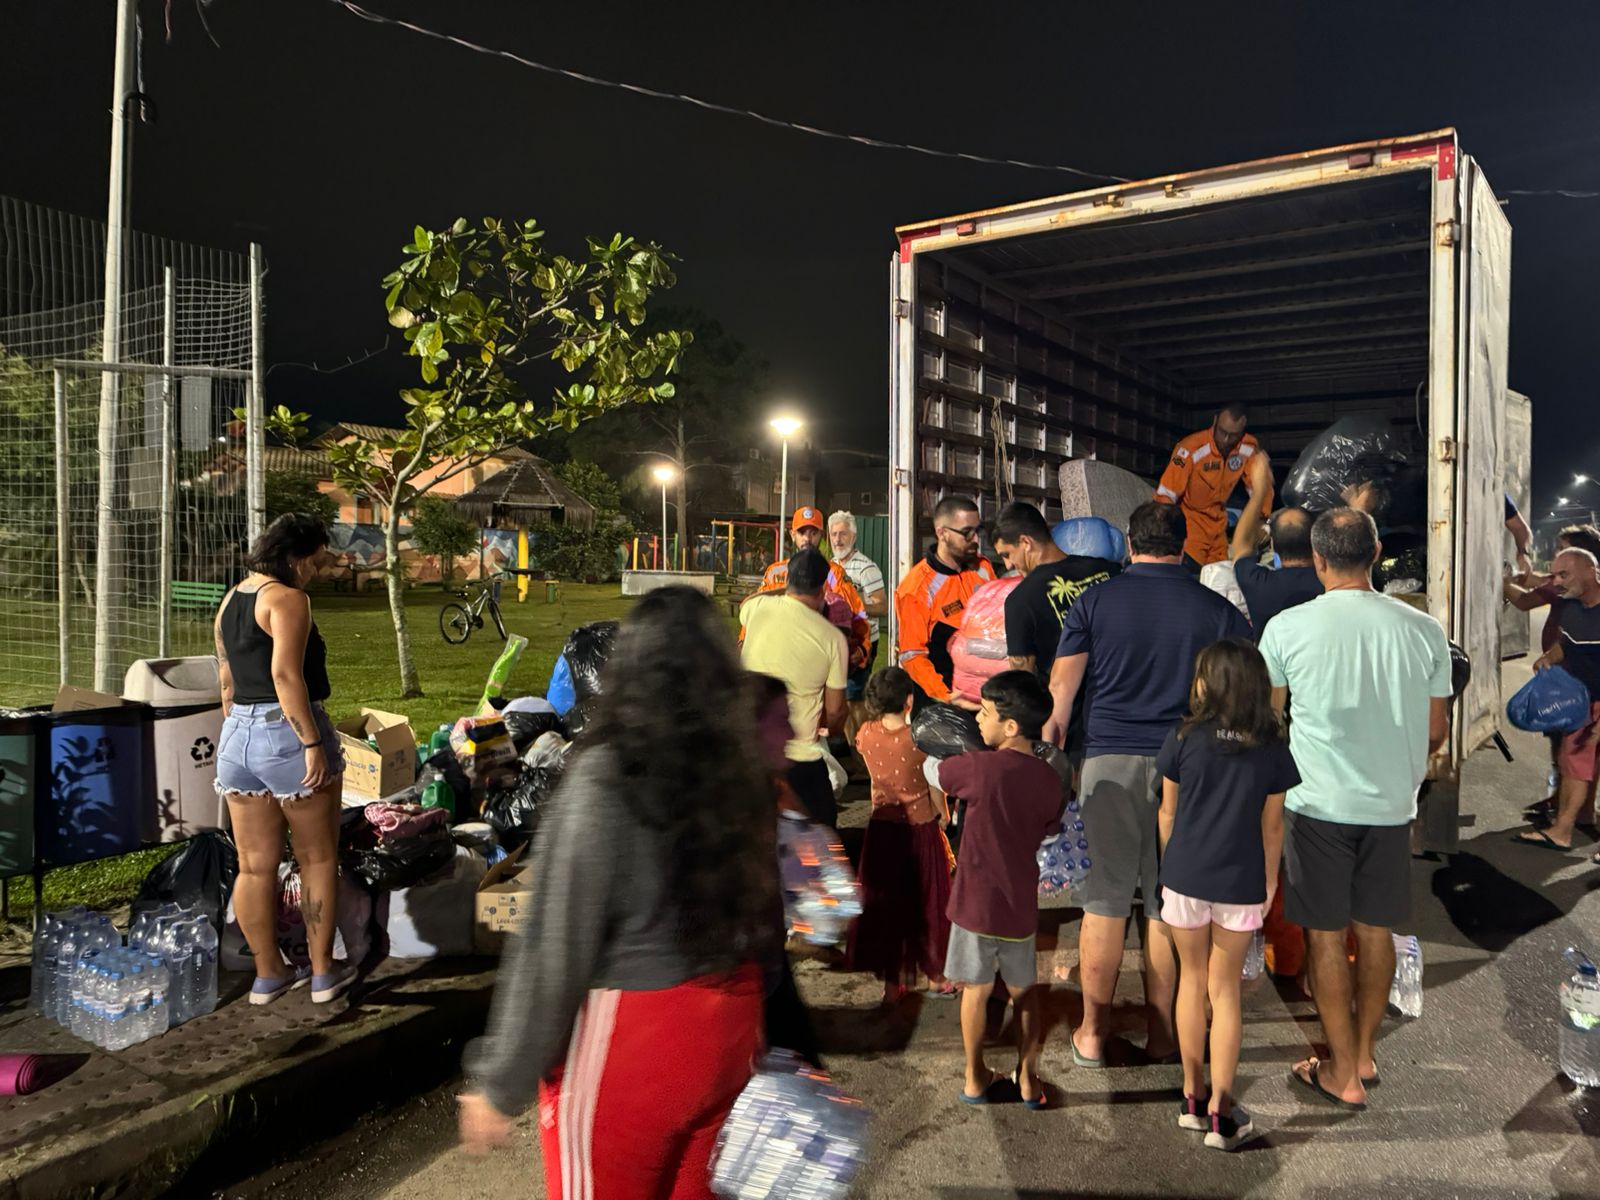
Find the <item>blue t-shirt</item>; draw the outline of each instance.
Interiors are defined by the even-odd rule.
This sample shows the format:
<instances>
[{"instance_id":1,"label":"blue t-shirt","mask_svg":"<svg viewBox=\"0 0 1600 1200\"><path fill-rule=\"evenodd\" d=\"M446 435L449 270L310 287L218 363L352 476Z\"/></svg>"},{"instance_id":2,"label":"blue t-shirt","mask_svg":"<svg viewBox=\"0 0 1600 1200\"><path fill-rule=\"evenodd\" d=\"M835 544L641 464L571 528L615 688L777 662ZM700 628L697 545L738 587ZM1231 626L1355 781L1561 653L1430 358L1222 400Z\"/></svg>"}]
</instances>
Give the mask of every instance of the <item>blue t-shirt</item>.
<instances>
[{"instance_id":1,"label":"blue t-shirt","mask_svg":"<svg viewBox=\"0 0 1600 1200\"><path fill-rule=\"evenodd\" d=\"M1085 711L1085 755L1125 754L1154 757L1169 731L1187 713L1195 658L1201 649L1224 638L1252 639L1251 627L1231 602L1204 586L1180 564L1134 563L1113 579L1089 589L1067 613L1056 658L1087 653L1087 670L1078 698Z\"/></svg>"},{"instance_id":2,"label":"blue t-shirt","mask_svg":"<svg viewBox=\"0 0 1600 1200\"><path fill-rule=\"evenodd\" d=\"M1323 586L1313 567L1307 566L1280 567L1275 569L1264 567L1255 560L1242 558L1234 560L1235 578L1246 602L1258 640L1271 619L1283 611L1323 594Z\"/></svg>"}]
</instances>

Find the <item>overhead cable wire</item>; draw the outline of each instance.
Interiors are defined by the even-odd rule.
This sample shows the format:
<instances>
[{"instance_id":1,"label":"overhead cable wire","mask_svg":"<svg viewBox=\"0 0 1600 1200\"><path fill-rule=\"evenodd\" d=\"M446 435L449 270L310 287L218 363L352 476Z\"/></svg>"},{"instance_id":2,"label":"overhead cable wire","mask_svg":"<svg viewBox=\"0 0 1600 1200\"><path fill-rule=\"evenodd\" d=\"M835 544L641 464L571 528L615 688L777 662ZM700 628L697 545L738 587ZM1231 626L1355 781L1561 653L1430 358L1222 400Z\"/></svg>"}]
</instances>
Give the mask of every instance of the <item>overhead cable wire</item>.
<instances>
[{"instance_id":1,"label":"overhead cable wire","mask_svg":"<svg viewBox=\"0 0 1600 1200\"><path fill-rule=\"evenodd\" d=\"M400 28L477 53L505 59L528 68L589 84L694 106L701 109L752 120L774 127L824 138L849 142L872 148L896 150L977 163L1072 174L1088 179L1129 182L1125 177L1066 165L1042 163L938 149L863 135L843 133L776 117L694 96L606 78L533 60L512 51L487 46L401 19L374 12L350 0L329 1L368 22Z\"/></svg>"}]
</instances>

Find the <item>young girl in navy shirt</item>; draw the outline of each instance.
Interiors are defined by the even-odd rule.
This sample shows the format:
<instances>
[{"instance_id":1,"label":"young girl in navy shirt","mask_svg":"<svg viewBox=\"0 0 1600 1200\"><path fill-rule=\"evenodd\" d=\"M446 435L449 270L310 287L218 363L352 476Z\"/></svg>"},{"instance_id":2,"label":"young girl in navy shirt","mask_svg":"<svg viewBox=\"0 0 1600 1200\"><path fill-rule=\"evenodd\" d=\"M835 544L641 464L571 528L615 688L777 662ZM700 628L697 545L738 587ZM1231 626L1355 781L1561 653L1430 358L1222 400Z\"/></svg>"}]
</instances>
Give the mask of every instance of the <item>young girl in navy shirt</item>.
<instances>
[{"instance_id":1,"label":"young girl in navy shirt","mask_svg":"<svg viewBox=\"0 0 1600 1200\"><path fill-rule=\"evenodd\" d=\"M1181 1128L1206 1132L1206 1146L1230 1151L1255 1133L1249 1114L1234 1101L1235 1076L1242 1038L1241 977L1246 952L1276 888L1283 833L1284 793L1300 781L1271 700L1271 685L1265 662L1252 642L1234 638L1213 644L1198 654L1188 716L1168 736L1155 764L1163 777L1163 798L1159 815L1161 919L1170 929L1181 964L1175 1017L1184 1071L1184 1100L1177 1120ZM1212 1013L1210 1029L1211 1089L1205 1083L1208 997Z\"/></svg>"}]
</instances>

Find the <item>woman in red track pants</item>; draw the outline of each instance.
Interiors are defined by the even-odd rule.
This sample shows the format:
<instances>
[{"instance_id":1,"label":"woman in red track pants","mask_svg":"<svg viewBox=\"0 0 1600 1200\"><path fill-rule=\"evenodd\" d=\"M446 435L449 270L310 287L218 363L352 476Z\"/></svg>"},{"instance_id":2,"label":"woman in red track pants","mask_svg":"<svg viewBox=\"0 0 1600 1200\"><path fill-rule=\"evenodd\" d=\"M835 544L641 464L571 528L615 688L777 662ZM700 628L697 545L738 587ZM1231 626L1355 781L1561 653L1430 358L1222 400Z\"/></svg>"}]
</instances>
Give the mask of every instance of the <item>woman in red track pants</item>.
<instances>
[{"instance_id":1,"label":"woman in red track pants","mask_svg":"<svg viewBox=\"0 0 1600 1200\"><path fill-rule=\"evenodd\" d=\"M604 675L600 706L536 832L531 862L535 881L528 925L511 943L498 980L488 1034L467 1049L468 1092L460 1099L464 1147L475 1153L509 1141L513 1117L537 1099L548 1194L553 1200L635 1200L642 1197L709 1198L709 1160L722 1122L750 1075L762 1034L762 977L757 963L772 954L777 893L772 806L755 741L752 695L727 627L707 598L687 588L665 588L644 597L624 623Z\"/></svg>"}]
</instances>

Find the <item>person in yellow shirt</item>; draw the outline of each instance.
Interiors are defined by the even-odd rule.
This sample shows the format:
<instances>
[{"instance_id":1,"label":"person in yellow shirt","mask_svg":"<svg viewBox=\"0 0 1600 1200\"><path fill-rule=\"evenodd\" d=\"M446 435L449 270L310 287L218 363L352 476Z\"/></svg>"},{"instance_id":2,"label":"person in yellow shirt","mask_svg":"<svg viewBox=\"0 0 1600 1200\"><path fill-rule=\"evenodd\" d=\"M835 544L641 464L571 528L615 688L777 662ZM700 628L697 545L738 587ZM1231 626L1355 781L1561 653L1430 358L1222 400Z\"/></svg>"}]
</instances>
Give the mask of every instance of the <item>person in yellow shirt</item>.
<instances>
[{"instance_id":1,"label":"person in yellow shirt","mask_svg":"<svg viewBox=\"0 0 1600 1200\"><path fill-rule=\"evenodd\" d=\"M1188 529L1184 552L1185 565L1195 572L1206 565L1228 559L1226 502L1242 480L1250 487L1249 462L1261 450L1256 439L1246 432L1247 414L1242 405L1226 406L1216 414L1211 426L1179 441L1153 495L1157 501L1178 505L1184 514ZM1270 477L1261 510L1263 516L1271 513L1272 493Z\"/></svg>"}]
</instances>

